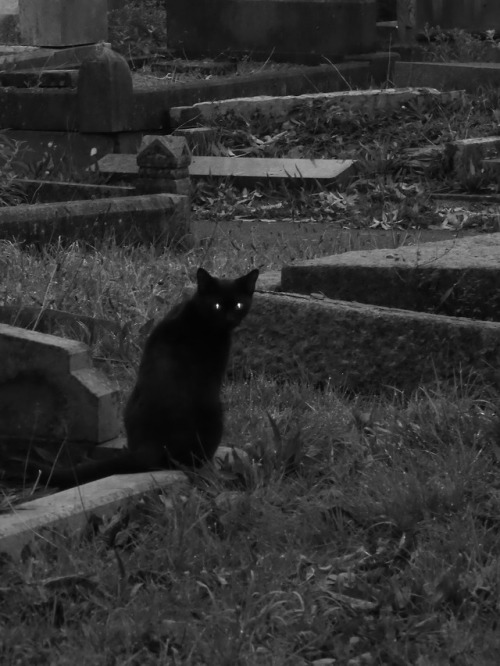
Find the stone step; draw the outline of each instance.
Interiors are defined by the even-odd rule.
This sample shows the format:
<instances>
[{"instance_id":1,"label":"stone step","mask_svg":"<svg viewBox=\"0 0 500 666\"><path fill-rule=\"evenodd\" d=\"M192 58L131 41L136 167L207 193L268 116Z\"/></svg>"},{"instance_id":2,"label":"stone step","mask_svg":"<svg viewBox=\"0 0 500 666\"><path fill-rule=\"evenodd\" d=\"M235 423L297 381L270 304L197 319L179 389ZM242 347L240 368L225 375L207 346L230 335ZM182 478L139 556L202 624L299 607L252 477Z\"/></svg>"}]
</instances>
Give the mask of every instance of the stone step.
<instances>
[{"instance_id":1,"label":"stone step","mask_svg":"<svg viewBox=\"0 0 500 666\"><path fill-rule=\"evenodd\" d=\"M281 286L284 291L305 294L318 293L330 298L382 306L500 321L500 232L432 243L426 243L389 250L385 249L353 252L325 257L282 267Z\"/></svg>"},{"instance_id":2,"label":"stone step","mask_svg":"<svg viewBox=\"0 0 500 666\"><path fill-rule=\"evenodd\" d=\"M206 156L193 156L189 169L189 176L195 178L232 178L241 185L254 184L258 181L308 180L313 181L320 181L324 184L338 182L342 177L352 174L355 164L354 160L324 160L269 158L241 158ZM136 161L136 155L126 154L109 154L99 160L98 164L100 173L116 180L125 180L130 181L136 178L138 174L138 167Z\"/></svg>"}]
</instances>

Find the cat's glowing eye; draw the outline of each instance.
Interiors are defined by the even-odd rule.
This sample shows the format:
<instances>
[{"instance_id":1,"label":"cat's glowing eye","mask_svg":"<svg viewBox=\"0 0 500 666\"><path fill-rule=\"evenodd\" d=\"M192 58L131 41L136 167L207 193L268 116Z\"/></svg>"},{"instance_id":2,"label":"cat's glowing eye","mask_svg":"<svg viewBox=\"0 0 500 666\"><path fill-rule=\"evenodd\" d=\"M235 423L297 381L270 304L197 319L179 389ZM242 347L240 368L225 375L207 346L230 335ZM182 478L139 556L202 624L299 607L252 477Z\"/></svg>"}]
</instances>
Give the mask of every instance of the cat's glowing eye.
<instances>
[{"instance_id":1,"label":"cat's glowing eye","mask_svg":"<svg viewBox=\"0 0 500 666\"><path fill-rule=\"evenodd\" d=\"M243 303L239 302L236 303L236 308L237 310L241 310L243 307Z\"/></svg>"},{"instance_id":2,"label":"cat's glowing eye","mask_svg":"<svg viewBox=\"0 0 500 666\"><path fill-rule=\"evenodd\" d=\"M214 305L214 309L218 311L221 309L221 304L217 302Z\"/></svg>"}]
</instances>

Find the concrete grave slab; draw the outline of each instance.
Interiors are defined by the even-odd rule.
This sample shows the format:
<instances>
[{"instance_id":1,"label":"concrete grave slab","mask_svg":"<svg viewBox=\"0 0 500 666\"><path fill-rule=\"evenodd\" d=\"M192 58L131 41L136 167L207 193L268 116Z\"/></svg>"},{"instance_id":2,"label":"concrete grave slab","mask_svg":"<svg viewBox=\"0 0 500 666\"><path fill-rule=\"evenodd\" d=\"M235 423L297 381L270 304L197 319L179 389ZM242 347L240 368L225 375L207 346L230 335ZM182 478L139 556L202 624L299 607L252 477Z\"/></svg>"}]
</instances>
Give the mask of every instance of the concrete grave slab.
<instances>
[{"instance_id":1,"label":"concrete grave slab","mask_svg":"<svg viewBox=\"0 0 500 666\"><path fill-rule=\"evenodd\" d=\"M483 159L494 158L498 156L500 148L500 136L489 136L463 139L454 141L446 145L446 151L445 155L457 177L463 180L480 173Z\"/></svg>"},{"instance_id":2,"label":"concrete grave slab","mask_svg":"<svg viewBox=\"0 0 500 666\"><path fill-rule=\"evenodd\" d=\"M401 61L395 63L394 72L394 82L396 86L428 86L444 90L454 90L461 89L473 93L480 87L500 87L500 63L463 63L459 62L447 63L421 62L405 62Z\"/></svg>"},{"instance_id":3,"label":"concrete grave slab","mask_svg":"<svg viewBox=\"0 0 500 666\"><path fill-rule=\"evenodd\" d=\"M97 44L85 44L66 48L55 49L49 48L43 48L28 46L9 47L0 51L0 67L12 69L41 68L70 68L74 66L78 66L87 58L95 54L97 48ZM105 42L106 46L111 46Z\"/></svg>"},{"instance_id":4,"label":"concrete grave slab","mask_svg":"<svg viewBox=\"0 0 500 666\"><path fill-rule=\"evenodd\" d=\"M232 178L241 185L252 184L261 181L319 181L323 184L335 183L352 174L355 166L355 160L318 160L274 158L242 158L193 156L192 161L188 168L189 176L193 178ZM99 160L98 165L101 173L115 179L134 180L138 174L138 168L135 155L120 155L110 154Z\"/></svg>"},{"instance_id":5,"label":"concrete grave slab","mask_svg":"<svg viewBox=\"0 0 500 666\"><path fill-rule=\"evenodd\" d=\"M51 542L51 531L56 531L60 536L70 532L73 536L86 527L91 516L103 517L113 514L120 508L146 494L157 492L177 493L188 486L187 478L183 473L175 471L160 471L156 472L114 476L40 498L14 507L12 513L0 516L0 552L5 552L14 557L19 557L23 547L36 538Z\"/></svg>"},{"instance_id":6,"label":"concrete grave slab","mask_svg":"<svg viewBox=\"0 0 500 666\"><path fill-rule=\"evenodd\" d=\"M330 298L411 310L416 310L500 321L500 233L496 233L397 248L393 250L375 250L351 252L303 262L283 267L281 284L284 291L306 294L319 293Z\"/></svg>"},{"instance_id":7,"label":"concrete grave slab","mask_svg":"<svg viewBox=\"0 0 500 666\"><path fill-rule=\"evenodd\" d=\"M194 123L205 124L231 113L248 120L256 113L268 118L272 118L276 121L286 119L295 108L313 107L314 103L326 102L350 110L359 108L368 113L373 110L385 109L389 110L397 108L411 101L425 108L425 104L438 99L444 104L460 97L461 93L443 93L433 88L406 88L339 91L298 95L242 97L222 100L200 102L191 106L170 108L170 119L173 127L192 125Z\"/></svg>"},{"instance_id":8,"label":"concrete grave slab","mask_svg":"<svg viewBox=\"0 0 500 666\"><path fill-rule=\"evenodd\" d=\"M246 376L250 373L263 373L284 381L306 381L318 386L338 386L357 391L375 393L387 388L411 391L426 383L441 381L456 382L461 375L467 379L471 374L495 385L500 361L500 324L370 305L331 300L320 295L309 296L279 293L257 293L250 312L241 328L236 331L230 370L234 377Z\"/></svg>"},{"instance_id":9,"label":"concrete grave slab","mask_svg":"<svg viewBox=\"0 0 500 666\"><path fill-rule=\"evenodd\" d=\"M58 240L69 242L76 239L87 240L94 240L113 233L116 242L191 245L191 236L189 218L189 202L186 197L168 194L155 194L84 201L79 201L33 205L20 205L13 207L0 208L0 238L17 240L28 243L47 243Z\"/></svg>"},{"instance_id":10,"label":"concrete grave slab","mask_svg":"<svg viewBox=\"0 0 500 666\"><path fill-rule=\"evenodd\" d=\"M87 347L79 342L15 327L0 323L0 402L2 406L0 413L0 430L4 437L10 435L21 438L38 437L42 438L100 443L118 436L121 425L119 410L119 391L106 377L93 368Z\"/></svg>"}]
</instances>

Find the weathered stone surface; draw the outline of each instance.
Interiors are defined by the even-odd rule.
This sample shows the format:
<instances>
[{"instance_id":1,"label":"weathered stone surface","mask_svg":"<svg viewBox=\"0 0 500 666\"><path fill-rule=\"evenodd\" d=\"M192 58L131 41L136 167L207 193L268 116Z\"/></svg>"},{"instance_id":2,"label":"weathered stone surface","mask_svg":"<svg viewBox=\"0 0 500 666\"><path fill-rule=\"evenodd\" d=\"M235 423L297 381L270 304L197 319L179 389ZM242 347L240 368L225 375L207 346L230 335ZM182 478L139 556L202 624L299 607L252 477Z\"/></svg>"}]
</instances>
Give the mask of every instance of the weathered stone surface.
<instances>
[{"instance_id":1,"label":"weathered stone surface","mask_svg":"<svg viewBox=\"0 0 500 666\"><path fill-rule=\"evenodd\" d=\"M59 239L66 243L76 239L93 241L113 233L117 242L135 243L140 242L158 244L189 244L191 237L189 219L189 204L187 198L171 194L154 194L96 200L34 205L22 205L0 209L0 239L16 239L23 242L48 243Z\"/></svg>"},{"instance_id":2,"label":"weathered stone surface","mask_svg":"<svg viewBox=\"0 0 500 666\"><path fill-rule=\"evenodd\" d=\"M375 85L383 85L387 82L392 82L395 62L399 61L401 58L400 54L394 51L379 51L370 53L363 53L349 56L350 60L356 62L368 62L370 66L370 72L372 80ZM377 24L377 33L379 29L379 24Z\"/></svg>"},{"instance_id":3,"label":"weathered stone surface","mask_svg":"<svg viewBox=\"0 0 500 666\"><path fill-rule=\"evenodd\" d=\"M438 26L443 30L458 29L464 29L471 32L484 32L491 29L500 29L500 6L497 0L441 0L437 2L430 0L398 0L398 20L402 38L406 34L414 37L416 33Z\"/></svg>"},{"instance_id":4,"label":"weathered stone surface","mask_svg":"<svg viewBox=\"0 0 500 666\"><path fill-rule=\"evenodd\" d=\"M446 145L446 156L457 177L463 181L471 177L477 176L481 171L483 158L497 158L500 147L500 136L489 136L456 140Z\"/></svg>"},{"instance_id":5,"label":"weathered stone surface","mask_svg":"<svg viewBox=\"0 0 500 666\"><path fill-rule=\"evenodd\" d=\"M496 233L397 248L393 250L374 250L351 252L303 262L283 267L281 284L284 291L308 294L322 292L326 297L404 309L437 312L448 314L500 321L500 233Z\"/></svg>"},{"instance_id":6,"label":"weathered stone surface","mask_svg":"<svg viewBox=\"0 0 500 666\"><path fill-rule=\"evenodd\" d=\"M271 158L237 158L213 156L193 156L189 169L189 177L200 178L207 178L211 177L230 178L241 185L253 184L264 181L309 181L314 182L319 181L325 184L338 182L353 172L355 165L354 160L322 160ZM100 172L110 177L132 180L139 172L134 155L126 155L108 154L98 162Z\"/></svg>"},{"instance_id":7,"label":"weathered stone surface","mask_svg":"<svg viewBox=\"0 0 500 666\"><path fill-rule=\"evenodd\" d=\"M413 390L423 383L456 379L462 371L466 377L472 372L486 381L496 382L496 375L500 362L500 324L332 300L289 294L257 293L252 308L242 327L236 331L231 368L235 375L260 371L285 381L306 381L316 384L342 386L355 390L375 392L394 387L404 390Z\"/></svg>"},{"instance_id":8,"label":"weathered stone surface","mask_svg":"<svg viewBox=\"0 0 500 666\"><path fill-rule=\"evenodd\" d=\"M476 92L479 87L500 87L500 63L466 63L456 62L448 63L426 62L402 62L395 63L394 74L394 82L396 86L428 86L444 90L464 90L468 92Z\"/></svg>"},{"instance_id":9,"label":"weathered stone surface","mask_svg":"<svg viewBox=\"0 0 500 666\"><path fill-rule=\"evenodd\" d=\"M70 534L70 539L87 526L91 515L102 517L113 514L121 507L147 493L169 492L176 493L188 487L188 481L183 473L175 471L161 471L126 475L118 475L110 477L24 503L13 509L12 513L0 516L0 552L5 552L14 557L18 557L23 547L37 538L47 538L53 529L60 535Z\"/></svg>"},{"instance_id":10,"label":"weathered stone surface","mask_svg":"<svg viewBox=\"0 0 500 666\"><path fill-rule=\"evenodd\" d=\"M17 49L8 53L2 53L0 56L0 66L8 66L9 69L44 68L71 68L79 65L88 57L94 55L101 45L91 44L86 44L65 48L59 48L53 49L24 46L12 47ZM111 44L105 43L109 48Z\"/></svg>"},{"instance_id":11,"label":"weathered stone surface","mask_svg":"<svg viewBox=\"0 0 500 666\"><path fill-rule=\"evenodd\" d=\"M250 52L255 59L267 59L271 54L274 59L292 62L320 62L325 57L331 59L351 53L374 51L376 39L376 14L377 4L375 0L272 0L261 2L249 0L169 0L167 4L169 46L192 58L215 56L228 52L241 54Z\"/></svg>"},{"instance_id":12,"label":"weathered stone surface","mask_svg":"<svg viewBox=\"0 0 500 666\"><path fill-rule=\"evenodd\" d=\"M312 107L316 103L327 103L348 110L360 108L366 113L374 110L385 109L389 110L398 108L411 101L423 109L430 103L437 100L445 104L461 94L443 93L433 88L395 88L389 89L357 90L296 95L284 95L276 96L266 95L200 102L190 106L170 108L170 117L172 126L184 126L195 123L209 123L228 114L234 114L248 120L256 114L277 120L285 120L294 109Z\"/></svg>"},{"instance_id":13,"label":"weathered stone surface","mask_svg":"<svg viewBox=\"0 0 500 666\"><path fill-rule=\"evenodd\" d=\"M19 0L19 18L22 43L31 45L55 47L95 43L107 39L107 0L53 0Z\"/></svg>"},{"instance_id":14,"label":"weathered stone surface","mask_svg":"<svg viewBox=\"0 0 500 666\"><path fill-rule=\"evenodd\" d=\"M143 137L140 148L137 155L137 165L140 167L166 168L176 169L188 167L191 162L191 154L186 139L181 136L167 135L161 136L147 135Z\"/></svg>"},{"instance_id":15,"label":"weathered stone surface","mask_svg":"<svg viewBox=\"0 0 500 666\"><path fill-rule=\"evenodd\" d=\"M191 151L199 155L206 155L210 154L209 150L211 145L216 139L217 135L217 131L215 128L207 127L197 127L195 128L177 128L173 133L174 135L183 136L186 140Z\"/></svg>"},{"instance_id":16,"label":"weathered stone surface","mask_svg":"<svg viewBox=\"0 0 500 666\"><path fill-rule=\"evenodd\" d=\"M2 360L0 367L0 430L3 436L11 435L28 439L34 437L99 443L117 436L121 426L121 417L119 411L119 391L104 376L92 367L87 347L79 342L6 325L0 323L0 356Z\"/></svg>"},{"instance_id":17,"label":"weathered stone surface","mask_svg":"<svg viewBox=\"0 0 500 666\"><path fill-rule=\"evenodd\" d=\"M78 121L77 117L76 94L75 90L70 88L54 89L44 89L36 87L25 89L8 87L10 88L0 88L0 129L35 130L43 131L52 130L62 130L71 132L76 130ZM62 118L66 119L64 124Z\"/></svg>"},{"instance_id":18,"label":"weathered stone surface","mask_svg":"<svg viewBox=\"0 0 500 666\"><path fill-rule=\"evenodd\" d=\"M80 132L120 132L129 129L133 103L133 91L132 76L126 60L122 56L108 48L103 46L96 54L83 62L79 71L77 93L78 119L78 127Z\"/></svg>"},{"instance_id":19,"label":"weathered stone surface","mask_svg":"<svg viewBox=\"0 0 500 666\"><path fill-rule=\"evenodd\" d=\"M160 193L162 192L185 196L189 196L191 193L191 182L189 178L175 179L157 177L159 178L143 178L139 177L135 182L136 188L139 192L146 193Z\"/></svg>"}]
</instances>

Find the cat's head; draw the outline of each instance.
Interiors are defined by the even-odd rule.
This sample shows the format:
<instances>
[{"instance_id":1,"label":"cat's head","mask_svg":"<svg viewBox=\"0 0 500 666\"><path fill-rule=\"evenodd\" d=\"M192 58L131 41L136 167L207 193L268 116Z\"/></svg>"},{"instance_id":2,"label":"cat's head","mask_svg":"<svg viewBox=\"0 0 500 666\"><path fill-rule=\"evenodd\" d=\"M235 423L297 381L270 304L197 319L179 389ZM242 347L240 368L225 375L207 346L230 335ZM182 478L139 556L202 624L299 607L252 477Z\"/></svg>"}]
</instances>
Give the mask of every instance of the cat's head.
<instances>
[{"instance_id":1,"label":"cat's head","mask_svg":"<svg viewBox=\"0 0 500 666\"><path fill-rule=\"evenodd\" d=\"M234 280L217 278L212 276L203 268L199 268L197 272L197 291L195 297L198 310L208 324L214 328L227 329L232 329L239 325L250 309L252 298L259 273L257 268L247 274Z\"/></svg>"}]
</instances>

